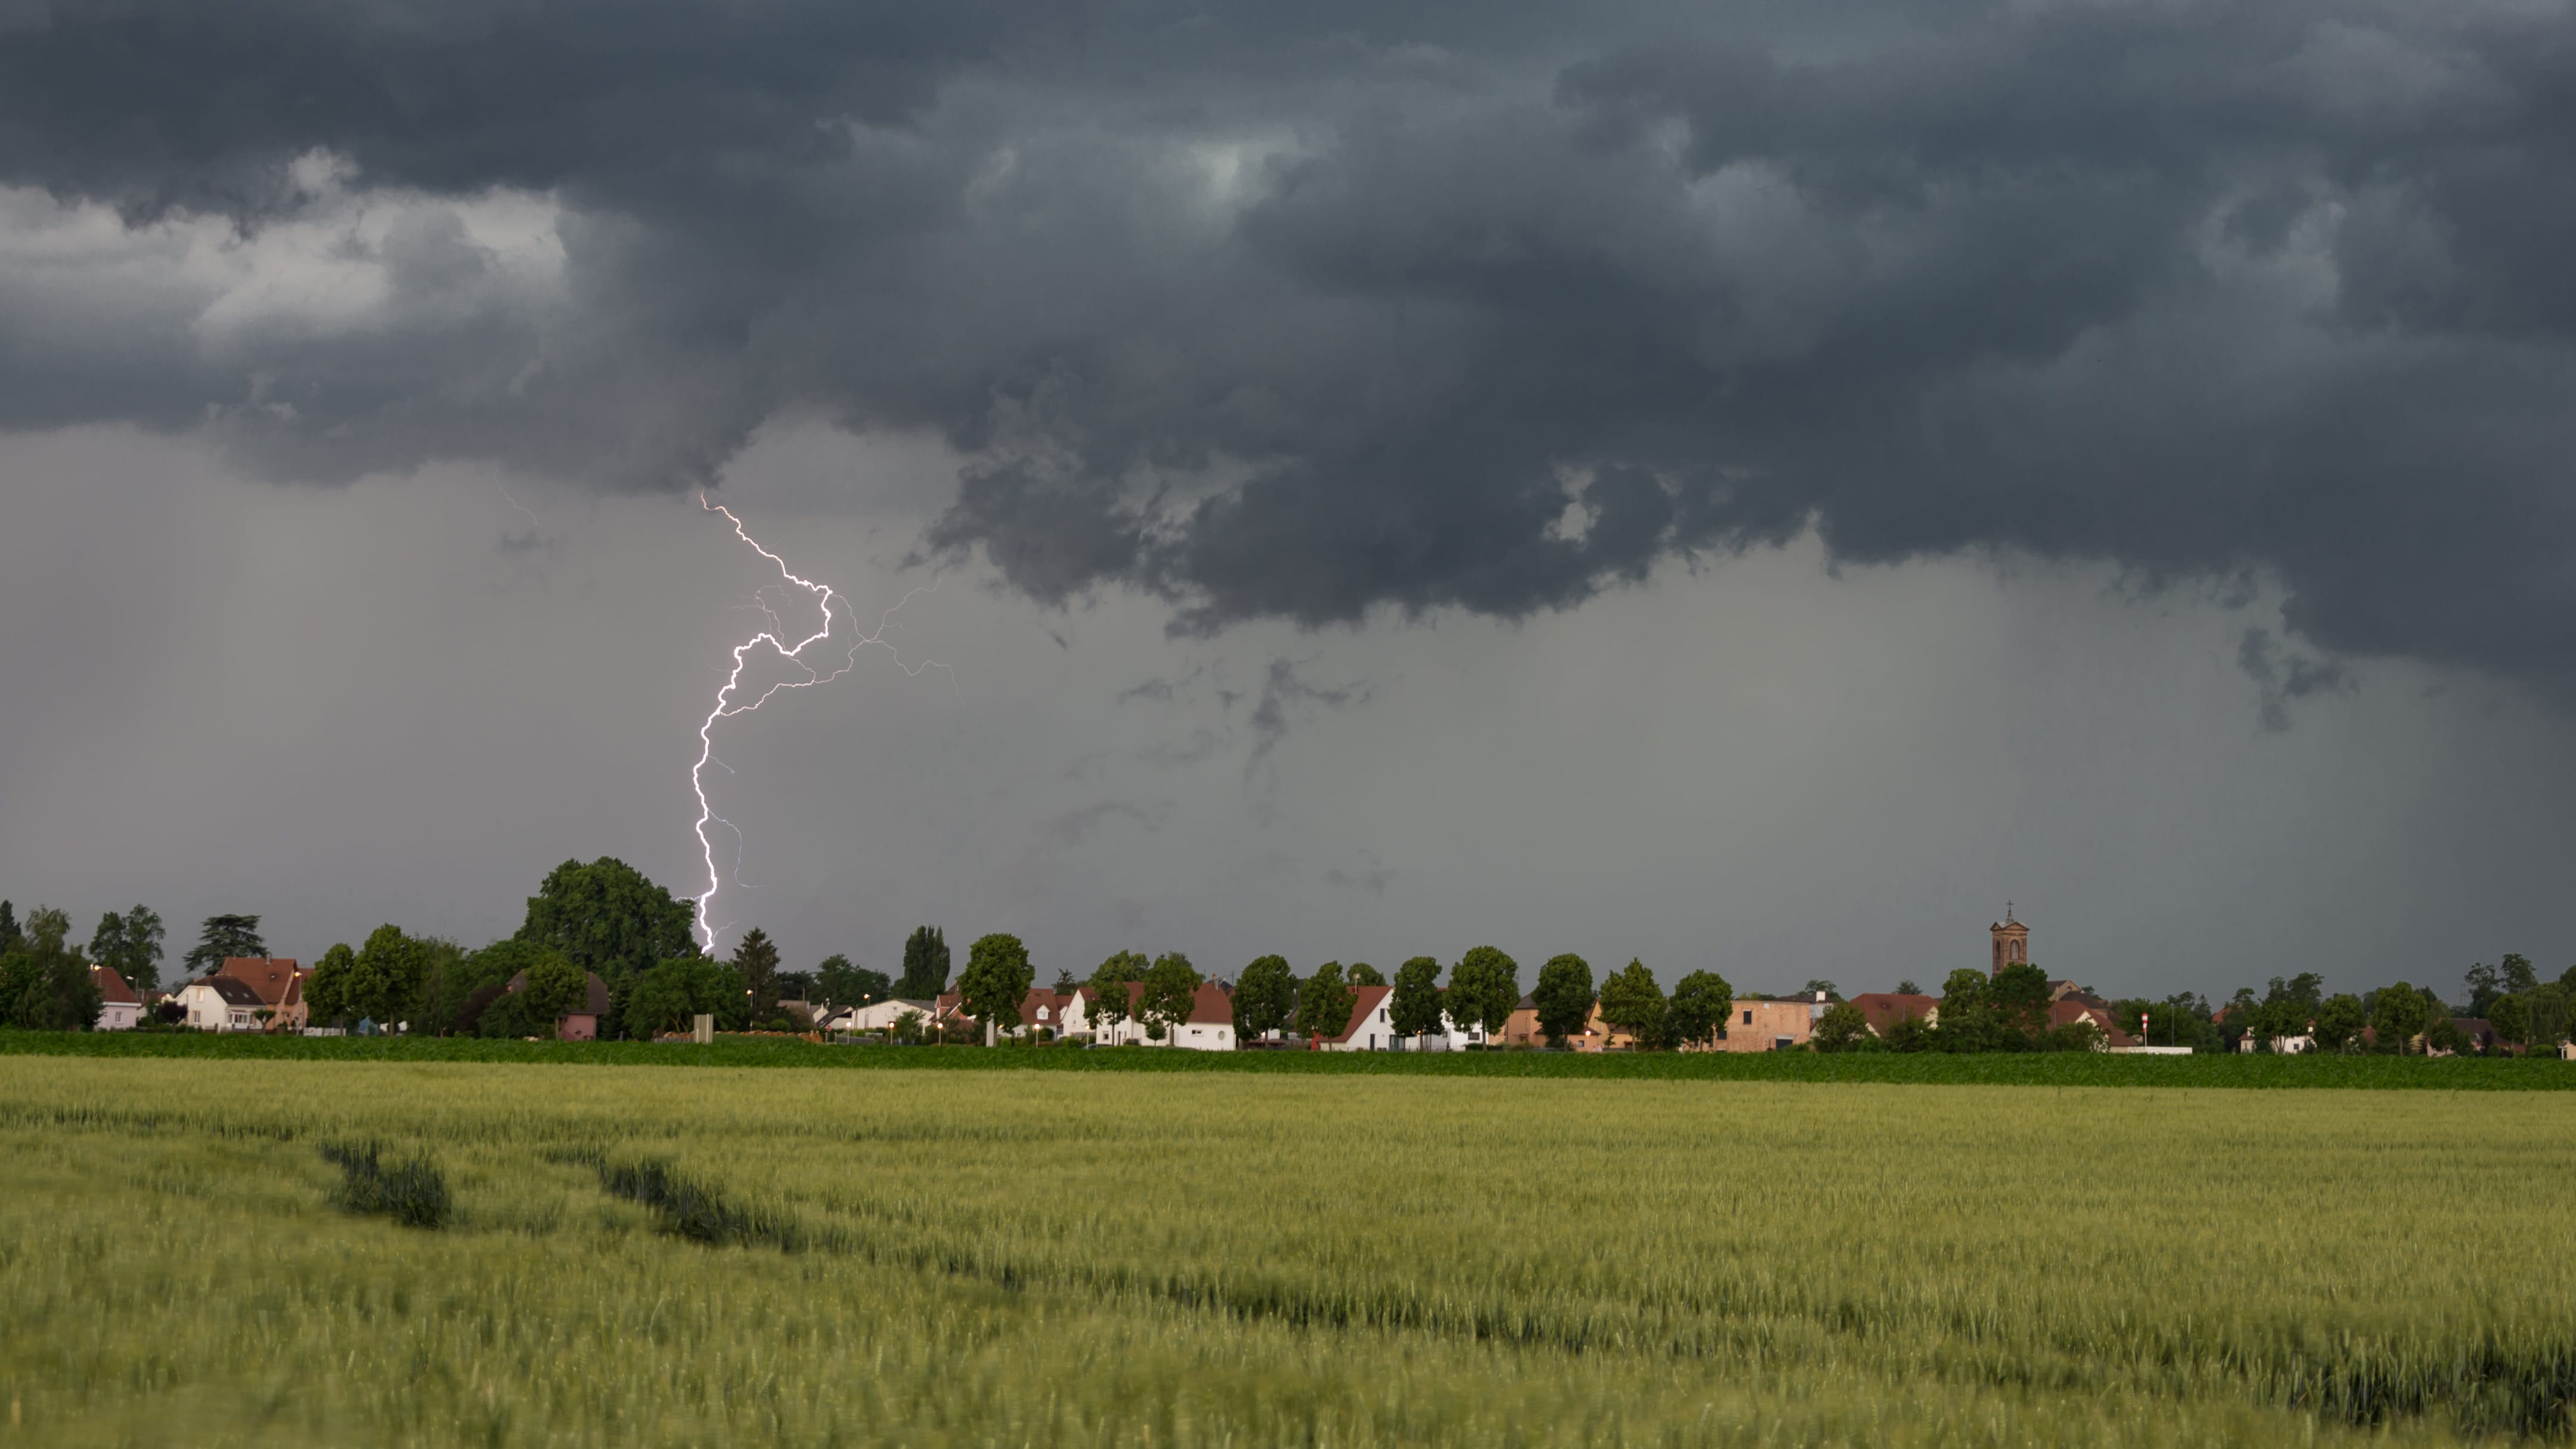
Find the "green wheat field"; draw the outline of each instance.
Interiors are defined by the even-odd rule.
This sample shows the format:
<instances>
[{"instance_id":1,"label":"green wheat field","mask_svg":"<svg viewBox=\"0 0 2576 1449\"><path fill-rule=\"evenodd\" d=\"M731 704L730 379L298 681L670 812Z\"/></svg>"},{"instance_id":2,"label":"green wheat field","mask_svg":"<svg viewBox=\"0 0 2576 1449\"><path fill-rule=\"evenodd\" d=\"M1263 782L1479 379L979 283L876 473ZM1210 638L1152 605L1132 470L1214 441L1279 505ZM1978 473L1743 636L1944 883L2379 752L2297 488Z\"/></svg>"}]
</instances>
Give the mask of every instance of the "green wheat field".
<instances>
[{"instance_id":1,"label":"green wheat field","mask_svg":"<svg viewBox=\"0 0 2576 1449\"><path fill-rule=\"evenodd\" d=\"M0 1055L0 1382L11 1445L1466 1445L2431 1444L2569 1436L2576 1358L2576 1103L2562 1092L2302 1091L1292 1073L925 1071Z\"/></svg>"}]
</instances>

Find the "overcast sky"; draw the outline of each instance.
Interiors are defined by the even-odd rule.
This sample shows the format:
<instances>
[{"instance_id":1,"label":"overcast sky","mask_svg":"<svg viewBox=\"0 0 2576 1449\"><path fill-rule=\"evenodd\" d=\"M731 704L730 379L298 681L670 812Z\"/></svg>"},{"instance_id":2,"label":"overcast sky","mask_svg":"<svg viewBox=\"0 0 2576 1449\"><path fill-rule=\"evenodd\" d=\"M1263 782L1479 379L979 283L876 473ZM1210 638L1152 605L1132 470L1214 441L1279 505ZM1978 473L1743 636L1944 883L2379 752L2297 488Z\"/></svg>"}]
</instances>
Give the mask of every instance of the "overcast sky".
<instances>
[{"instance_id":1,"label":"overcast sky","mask_svg":"<svg viewBox=\"0 0 2576 1449\"><path fill-rule=\"evenodd\" d=\"M0 895L96 914L144 900L184 939L209 911L260 912L275 950L308 958L383 921L476 943L507 932L552 863L612 853L688 896L705 890L688 769L733 647L776 616L798 638L822 618L697 498L707 489L799 573L840 591L839 640L911 597L847 675L715 728L719 948L760 924L801 967L834 950L889 968L910 925L1022 933L1046 976L1130 946L1229 974L1256 953L1392 963L1491 941L1534 968L1557 950L1786 990L1815 975L1874 990L1985 961L1984 926L2014 902L2040 965L2115 992L2211 991L2307 968L2353 990L2404 977L2450 989L2472 959L2576 960L2576 768L2576 15L2560 0L2388 5L2141 0L1673 5L705 4L0 0Z\"/></svg>"}]
</instances>

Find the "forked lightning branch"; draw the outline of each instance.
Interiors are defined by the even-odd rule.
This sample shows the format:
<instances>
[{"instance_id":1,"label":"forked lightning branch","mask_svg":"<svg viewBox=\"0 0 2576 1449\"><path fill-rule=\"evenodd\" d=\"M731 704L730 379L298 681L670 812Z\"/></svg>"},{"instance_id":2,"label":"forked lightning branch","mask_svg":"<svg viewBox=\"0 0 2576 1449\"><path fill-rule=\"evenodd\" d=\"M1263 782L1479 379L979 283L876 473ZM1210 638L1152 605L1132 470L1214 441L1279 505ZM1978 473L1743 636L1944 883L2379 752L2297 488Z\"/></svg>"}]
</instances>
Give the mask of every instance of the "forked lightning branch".
<instances>
[{"instance_id":1,"label":"forked lightning branch","mask_svg":"<svg viewBox=\"0 0 2576 1449\"><path fill-rule=\"evenodd\" d=\"M714 759L712 736L719 721L755 711L780 692L834 682L854 669L859 651L872 646L886 650L908 677L928 668L948 669L936 661L905 662L897 646L883 638L895 615L917 595L935 588L935 584L914 588L882 613L874 631L860 634L850 601L829 585L795 575L781 557L752 538L732 510L700 493L701 508L724 515L739 538L777 567L785 583L810 594L822 612L821 628L790 646L785 640L786 627L766 599L766 586L754 596L771 625L733 647L731 669L699 731L702 749L691 770L692 787L701 809L695 827L706 871L706 890L694 900L694 931L702 946L712 950L717 929L709 914L722 880L715 858L709 824L722 824L736 835L738 864L743 836L739 827L713 811L703 772ZM805 676L777 680L743 703L743 675L750 660L764 649ZM824 673L807 654L818 649L824 662L840 641L836 639L836 604L849 632L841 663Z\"/></svg>"}]
</instances>

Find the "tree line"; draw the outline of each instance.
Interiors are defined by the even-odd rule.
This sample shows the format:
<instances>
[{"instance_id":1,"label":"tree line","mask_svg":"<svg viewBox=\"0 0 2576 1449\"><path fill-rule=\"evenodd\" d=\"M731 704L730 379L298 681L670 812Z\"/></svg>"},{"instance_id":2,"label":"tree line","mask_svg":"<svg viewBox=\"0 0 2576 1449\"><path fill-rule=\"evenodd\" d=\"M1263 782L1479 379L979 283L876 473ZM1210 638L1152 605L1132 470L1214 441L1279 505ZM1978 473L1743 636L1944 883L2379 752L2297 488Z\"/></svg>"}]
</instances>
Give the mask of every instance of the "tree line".
<instances>
[{"instance_id":1,"label":"tree line","mask_svg":"<svg viewBox=\"0 0 2576 1449\"><path fill-rule=\"evenodd\" d=\"M809 971L784 971L776 943L755 927L722 959L697 947L689 905L620 860L567 861L546 875L514 935L476 949L382 925L357 945L333 944L314 965L304 990L313 1023L372 1021L430 1035L545 1036L599 975L609 996L600 1035L650 1038L711 1014L726 1031L799 1028L782 999L849 1005L896 998L931 1001L950 987L953 959L942 929L923 925L907 936L895 976L831 954ZM1301 977L1281 955L1262 955L1241 968L1231 990L1233 1025L1242 1041L1279 1033L1336 1038L1346 1030L1361 987L1388 987L1389 1022L1396 1036L1422 1039L1453 1026L1498 1037L1522 999L1519 964L1498 948L1480 944L1449 965L1417 955L1387 975L1368 963L1328 962ZM2142 1021L2144 1041L2219 1051L2248 1033L2258 1041L2310 1036L2319 1051L2458 1049L2468 1044L2439 995L2402 981L2362 994L2327 994L2312 971L2241 989L2219 1006L2191 993L2110 1002L2122 1030ZM32 1029L83 1029L101 1010L88 965L108 965L148 999L160 986L166 934L161 916L144 906L103 913L83 949L65 911L38 906L22 924L9 901L0 900L0 1023ZM2090 1026L2052 1027L2050 981L2037 965L2014 964L1997 973L1961 968L1943 982L1937 1021L1897 1020L1880 1036L1828 980L1806 983L1829 1000L1812 1036L1816 1049L1973 1052L2071 1049L2092 1044ZM1557 1046L1583 1034L1594 1018L1648 1050L1708 1044L1722 1034L1738 993L1722 974L1702 969L1682 975L1668 995L1640 959L1597 980L1585 957L1563 952L1541 964L1529 994L1539 1034ZM1118 951L1081 978L1059 970L1054 989L1092 988L1094 1026L1109 1029L1130 1019L1153 1041L1188 1021L1205 978L1185 954ZM2576 968L2546 982L2526 956L2468 968L2466 1015L2487 1020L2500 1043L2536 1049L2552 1046L2576 1027ZM976 939L954 981L965 1016L1013 1028L1036 973L1019 937L997 932ZM182 978L213 973L226 958L267 956L257 914L208 916L179 966Z\"/></svg>"}]
</instances>

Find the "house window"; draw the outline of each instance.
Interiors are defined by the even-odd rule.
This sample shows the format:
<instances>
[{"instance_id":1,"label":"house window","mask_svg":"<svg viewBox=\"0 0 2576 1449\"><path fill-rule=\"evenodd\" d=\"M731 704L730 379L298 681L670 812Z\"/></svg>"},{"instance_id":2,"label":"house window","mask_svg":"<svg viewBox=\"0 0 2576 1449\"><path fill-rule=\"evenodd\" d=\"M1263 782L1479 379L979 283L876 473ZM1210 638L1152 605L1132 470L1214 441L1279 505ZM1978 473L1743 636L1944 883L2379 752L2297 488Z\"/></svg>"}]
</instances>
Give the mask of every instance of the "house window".
<instances>
[{"instance_id":1,"label":"house window","mask_svg":"<svg viewBox=\"0 0 2576 1449\"><path fill-rule=\"evenodd\" d=\"M1748 1026L1753 1024L1754 1016L1754 1012L1748 1009L1743 1012L1743 1024Z\"/></svg>"}]
</instances>

